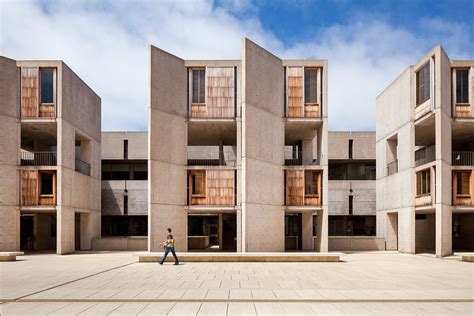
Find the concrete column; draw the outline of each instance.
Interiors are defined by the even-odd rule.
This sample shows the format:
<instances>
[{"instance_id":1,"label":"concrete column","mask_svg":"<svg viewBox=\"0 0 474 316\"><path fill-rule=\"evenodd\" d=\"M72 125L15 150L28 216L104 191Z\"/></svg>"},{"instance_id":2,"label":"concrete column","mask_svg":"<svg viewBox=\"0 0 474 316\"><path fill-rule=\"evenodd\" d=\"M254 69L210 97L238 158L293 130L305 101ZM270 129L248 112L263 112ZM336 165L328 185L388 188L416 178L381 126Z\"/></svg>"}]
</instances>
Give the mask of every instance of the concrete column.
<instances>
[{"instance_id":1,"label":"concrete column","mask_svg":"<svg viewBox=\"0 0 474 316\"><path fill-rule=\"evenodd\" d=\"M73 253L75 250L75 214L73 210L67 207L61 206L57 206L57 248L56 250L57 254L64 254Z\"/></svg>"},{"instance_id":2,"label":"concrete column","mask_svg":"<svg viewBox=\"0 0 474 316\"><path fill-rule=\"evenodd\" d=\"M321 252L327 252L328 250L328 212L324 210L318 210L317 213L317 229L316 233L317 237L316 242L316 249L314 250Z\"/></svg>"},{"instance_id":3,"label":"concrete column","mask_svg":"<svg viewBox=\"0 0 474 316\"><path fill-rule=\"evenodd\" d=\"M239 252L244 252L242 247L243 243L242 224L242 210L240 209L238 209L236 213L236 223L237 227L236 232L236 239L237 237L236 244L236 251Z\"/></svg>"},{"instance_id":4,"label":"concrete column","mask_svg":"<svg viewBox=\"0 0 474 316\"><path fill-rule=\"evenodd\" d=\"M312 229L313 227L313 214L310 212L303 212L302 215L302 250L314 250L313 233Z\"/></svg>"},{"instance_id":5,"label":"concrete column","mask_svg":"<svg viewBox=\"0 0 474 316\"><path fill-rule=\"evenodd\" d=\"M312 165L313 159L313 139L303 139L302 142L303 151L302 152L302 161L303 165Z\"/></svg>"}]
</instances>

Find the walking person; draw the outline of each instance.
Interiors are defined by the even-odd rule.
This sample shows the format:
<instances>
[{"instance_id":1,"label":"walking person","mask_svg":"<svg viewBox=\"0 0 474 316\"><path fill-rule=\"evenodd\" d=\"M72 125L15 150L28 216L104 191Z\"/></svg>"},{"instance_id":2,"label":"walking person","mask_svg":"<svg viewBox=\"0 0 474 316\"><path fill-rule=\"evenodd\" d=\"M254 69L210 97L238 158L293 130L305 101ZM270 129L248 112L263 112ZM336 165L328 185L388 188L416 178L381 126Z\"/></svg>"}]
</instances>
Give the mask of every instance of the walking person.
<instances>
[{"instance_id":1,"label":"walking person","mask_svg":"<svg viewBox=\"0 0 474 316\"><path fill-rule=\"evenodd\" d=\"M162 265L165 261L169 252L171 252L173 256L175 261L175 265L179 265L179 261L174 249L174 240L173 236L171 232L172 232L171 228L169 228L167 229L168 233L167 236L166 241L162 243L163 247L164 247L165 251L164 255L162 259L159 263Z\"/></svg>"}]
</instances>

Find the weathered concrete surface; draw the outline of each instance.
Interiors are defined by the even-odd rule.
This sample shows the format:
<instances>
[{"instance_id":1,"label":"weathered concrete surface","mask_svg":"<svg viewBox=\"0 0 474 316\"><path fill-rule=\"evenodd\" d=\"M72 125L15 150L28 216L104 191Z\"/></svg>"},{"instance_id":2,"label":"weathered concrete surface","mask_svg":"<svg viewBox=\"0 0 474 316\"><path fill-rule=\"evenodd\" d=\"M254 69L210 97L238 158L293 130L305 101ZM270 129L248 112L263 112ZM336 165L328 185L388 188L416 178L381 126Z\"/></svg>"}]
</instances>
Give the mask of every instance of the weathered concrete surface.
<instances>
[{"instance_id":1,"label":"weathered concrete surface","mask_svg":"<svg viewBox=\"0 0 474 316\"><path fill-rule=\"evenodd\" d=\"M102 195L101 199L102 207L102 215L124 215L124 195L128 195L128 215L148 215L148 204L147 200L148 194L148 184L146 180L102 180Z\"/></svg>"},{"instance_id":2,"label":"weathered concrete surface","mask_svg":"<svg viewBox=\"0 0 474 316\"><path fill-rule=\"evenodd\" d=\"M101 158L104 160L121 160L125 158L123 156L124 152L124 140L128 140L128 159L132 160L137 159L148 159L148 151L147 132L141 132L121 131L119 132L102 132L102 142L101 146L102 152Z\"/></svg>"}]
</instances>

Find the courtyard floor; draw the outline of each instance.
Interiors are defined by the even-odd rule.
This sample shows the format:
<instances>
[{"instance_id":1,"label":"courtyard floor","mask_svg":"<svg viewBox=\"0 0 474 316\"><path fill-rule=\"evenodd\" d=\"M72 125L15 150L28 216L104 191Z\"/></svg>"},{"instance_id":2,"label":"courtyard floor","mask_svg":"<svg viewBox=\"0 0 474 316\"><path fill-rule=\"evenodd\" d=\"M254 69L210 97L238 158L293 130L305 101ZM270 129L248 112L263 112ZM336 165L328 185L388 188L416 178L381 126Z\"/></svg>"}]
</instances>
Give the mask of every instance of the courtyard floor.
<instances>
[{"instance_id":1,"label":"courtyard floor","mask_svg":"<svg viewBox=\"0 0 474 316\"><path fill-rule=\"evenodd\" d=\"M166 315L320 315L353 315L384 314L389 315L432 314L474 315L474 264L459 261L459 257L438 259L430 255L411 255L386 252L345 254L340 263L184 263L176 267L170 263L161 266L156 263L139 263L133 253L119 252L105 253L82 253L64 256L42 254L21 256L17 262L0 262L0 315L24 314L79 315L113 314Z\"/></svg>"}]
</instances>

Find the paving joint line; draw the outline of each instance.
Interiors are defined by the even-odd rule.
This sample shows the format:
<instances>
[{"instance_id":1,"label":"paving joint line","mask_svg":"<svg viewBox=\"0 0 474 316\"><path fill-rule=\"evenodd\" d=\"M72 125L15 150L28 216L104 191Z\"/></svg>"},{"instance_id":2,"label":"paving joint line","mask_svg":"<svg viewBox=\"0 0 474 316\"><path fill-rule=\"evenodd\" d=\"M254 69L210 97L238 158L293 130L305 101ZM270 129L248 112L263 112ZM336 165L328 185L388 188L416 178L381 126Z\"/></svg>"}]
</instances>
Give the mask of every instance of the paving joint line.
<instances>
[{"instance_id":1,"label":"paving joint line","mask_svg":"<svg viewBox=\"0 0 474 316\"><path fill-rule=\"evenodd\" d=\"M56 285L52 286L48 288L44 289L18 297L11 299L2 299L0 300L4 303L9 303L14 302L21 301L30 296L34 295L54 289L66 285L79 281L95 276L112 271L118 269L134 264L138 263L136 262L132 262L126 264L111 268L91 274L66 282ZM57 300L58 302L67 301L69 300ZM43 300L38 300L41 301Z\"/></svg>"},{"instance_id":2,"label":"paving joint line","mask_svg":"<svg viewBox=\"0 0 474 316\"><path fill-rule=\"evenodd\" d=\"M12 300L8 302L25 303L58 303L62 302L77 303L161 303L167 303L171 302L188 303L204 302L215 303L474 303L474 299L392 299L389 298L385 299L299 299L301 298L293 299L220 299L182 299L178 298L170 299L117 299L26 299ZM8 301L4 301L6 304Z\"/></svg>"}]
</instances>

